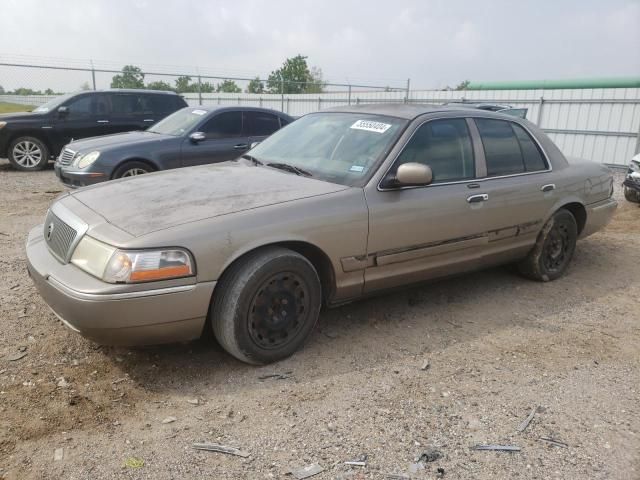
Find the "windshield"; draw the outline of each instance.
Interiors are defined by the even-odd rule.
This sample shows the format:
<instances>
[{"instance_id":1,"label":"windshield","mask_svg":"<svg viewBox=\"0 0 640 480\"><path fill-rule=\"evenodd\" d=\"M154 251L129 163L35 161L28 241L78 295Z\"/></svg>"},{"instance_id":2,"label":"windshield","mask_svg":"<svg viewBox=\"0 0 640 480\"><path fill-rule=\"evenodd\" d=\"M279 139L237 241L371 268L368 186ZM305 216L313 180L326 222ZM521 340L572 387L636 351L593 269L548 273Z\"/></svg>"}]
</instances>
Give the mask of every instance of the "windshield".
<instances>
[{"instance_id":1,"label":"windshield","mask_svg":"<svg viewBox=\"0 0 640 480\"><path fill-rule=\"evenodd\" d=\"M405 120L390 117L366 114L346 113L317 113L304 116L271 136L250 151L251 156L266 165L273 164L286 164L307 172L314 178L344 185L354 185L359 183L377 166L378 160L388 152L402 127L406 124Z\"/></svg>"},{"instance_id":2,"label":"windshield","mask_svg":"<svg viewBox=\"0 0 640 480\"><path fill-rule=\"evenodd\" d=\"M31 112L35 113L47 113L54 110L62 104L67 100L73 96L73 94L70 94L61 96L52 99L36 108Z\"/></svg>"},{"instance_id":3,"label":"windshield","mask_svg":"<svg viewBox=\"0 0 640 480\"><path fill-rule=\"evenodd\" d=\"M188 132L198 123L199 123L208 112L204 110L192 107L188 107L177 111L147 129L148 132L177 136L181 136Z\"/></svg>"}]
</instances>

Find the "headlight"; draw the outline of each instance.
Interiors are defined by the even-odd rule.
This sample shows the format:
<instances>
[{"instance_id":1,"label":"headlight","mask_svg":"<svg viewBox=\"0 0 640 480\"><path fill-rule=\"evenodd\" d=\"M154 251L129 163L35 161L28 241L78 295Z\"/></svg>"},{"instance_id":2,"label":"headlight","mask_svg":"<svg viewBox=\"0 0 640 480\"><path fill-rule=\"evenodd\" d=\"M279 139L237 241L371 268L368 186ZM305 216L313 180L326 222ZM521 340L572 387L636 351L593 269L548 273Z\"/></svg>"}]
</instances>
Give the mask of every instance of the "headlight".
<instances>
[{"instance_id":1,"label":"headlight","mask_svg":"<svg viewBox=\"0 0 640 480\"><path fill-rule=\"evenodd\" d=\"M78 168L82 169L92 164L98 159L100 155L100 151L94 151L87 154L79 156L75 163Z\"/></svg>"},{"instance_id":2,"label":"headlight","mask_svg":"<svg viewBox=\"0 0 640 480\"><path fill-rule=\"evenodd\" d=\"M3 121L0 121L0 129L1 129L7 125L7 122Z\"/></svg>"},{"instance_id":3,"label":"headlight","mask_svg":"<svg viewBox=\"0 0 640 480\"><path fill-rule=\"evenodd\" d=\"M632 160L629 165L629 168L631 171L640 173L640 163L638 163Z\"/></svg>"},{"instance_id":4,"label":"headlight","mask_svg":"<svg viewBox=\"0 0 640 480\"><path fill-rule=\"evenodd\" d=\"M169 249L145 250L120 250L85 235L74 251L71 262L88 273L110 283L137 283L185 277L194 275L194 269L190 254L185 250L173 248Z\"/></svg>"}]
</instances>

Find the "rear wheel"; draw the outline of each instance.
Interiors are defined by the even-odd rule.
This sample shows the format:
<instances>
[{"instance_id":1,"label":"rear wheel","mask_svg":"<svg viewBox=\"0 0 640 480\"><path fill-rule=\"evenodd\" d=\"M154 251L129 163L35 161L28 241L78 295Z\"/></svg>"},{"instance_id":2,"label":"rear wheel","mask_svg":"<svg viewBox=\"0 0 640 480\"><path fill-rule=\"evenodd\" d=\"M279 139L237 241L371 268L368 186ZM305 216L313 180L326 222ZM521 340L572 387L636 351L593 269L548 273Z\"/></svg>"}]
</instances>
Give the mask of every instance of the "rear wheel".
<instances>
[{"instance_id":1,"label":"rear wheel","mask_svg":"<svg viewBox=\"0 0 640 480\"><path fill-rule=\"evenodd\" d=\"M149 173L154 171L154 169L146 163L138 161L131 161L125 163L116 169L113 175L113 179L119 178L123 178L141 175L144 174Z\"/></svg>"},{"instance_id":2,"label":"rear wheel","mask_svg":"<svg viewBox=\"0 0 640 480\"><path fill-rule=\"evenodd\" d=\"M624 189L624 196L627 201L635 203L640 203L640 192L631 189L625 186Z\"/></svg>"},{"instance_id":3,"label":"rear wheel","mask_svg":"<svg viewBox=\"0 0 640 480\"><path fill-rule=\"evenodd\" d=\"M563 275L566 271L575 251L577 236L577 223L574 217L568 210L560 209L548 221L539 235L534 247L528 255L518 266L520 273L529 278L543 282L554 280Z\"/></svg>"},{"instance_id":4,"label":"rear wheel","mask_svg":"<svg viewBox=\"0 0 640 480\"><path fill-rule=\"evenodd\" d=\"M44 169L47 165L49 160L49 151L45 144L40 140L34 137L26 136L18 138L11 142L9 149L9 153L8 158L13 167L19 170L26 171L35 171Z\"/></svg>"},{"instance_id":5,"label":"rear wheel","mask_svg":"<svg viewBox=\"0 0 640 480\"><path fill-rule=\"evenodd\" d=\"M304 256L282 247L270 247L253 252L238 261L225 273L215 289L211 319L212 328L217 340L224 349L239 360L254 364L266 364L288 357L301 347L316 323L321 305L321 284L315 268Z\"/></svg>"}]
</instances>

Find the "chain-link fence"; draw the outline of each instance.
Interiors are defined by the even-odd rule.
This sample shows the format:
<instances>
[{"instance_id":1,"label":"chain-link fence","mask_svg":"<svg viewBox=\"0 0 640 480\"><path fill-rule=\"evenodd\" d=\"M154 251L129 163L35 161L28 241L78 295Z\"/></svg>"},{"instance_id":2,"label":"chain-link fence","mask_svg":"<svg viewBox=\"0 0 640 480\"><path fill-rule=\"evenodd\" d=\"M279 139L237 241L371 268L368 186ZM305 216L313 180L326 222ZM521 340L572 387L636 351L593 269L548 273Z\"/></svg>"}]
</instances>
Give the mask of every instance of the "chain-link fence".
<instances>
[{"instance_id":1,"label":"chain-link fence","mask_svg":"<svg viewBox=\"0 0 640 480\"><path fill-rule=\"evenodd\" d=\"M104 89L114 86L130 88L149 88L178 91L190 105L252 106L276 109L295 116L335 106L370 103L429 103L468 102L505 104L528 109L527 118L545 130L565 153L612 165L627 166L631 157L640 150L640 88L594 88L542 90L474 90L462 91L440 90L410 90L408 80L404 86L379 86L310 81L306 82L286 82L277 78L265 79L218 75L195 68L179 73L180 69L162 71L153 69L137 70L124 70L111 67L76 64L61 64L39 65L4 62L0 57L0 111L25 110L44 103L55 96L83 89Z\"/></svg>"},{"instance_id":2,"label":"chain-link fence","mask_svg":"<svg viewBox=\"0 0 640 480\"><path fill-rule=\"evenodd\" d=\"M224 104L241 95L261 96L265 107L285 110L285 96L295 95L340 94L349 104L351 96L365 91L374 92L408 92L408 83L400 87L329 82L320 78L303 81L291 81L272 74L268 78L215 75L197 68L182 71L178 69L162 71L143 69L133 66L126 66L121 69L108 68L91 65L50 65L0 62L0 102L31 106L40 105L56 96L81 90L95 90L111 88L125 88L175 91L183 96L192 104Z\"/></svg>"}]
</instances>

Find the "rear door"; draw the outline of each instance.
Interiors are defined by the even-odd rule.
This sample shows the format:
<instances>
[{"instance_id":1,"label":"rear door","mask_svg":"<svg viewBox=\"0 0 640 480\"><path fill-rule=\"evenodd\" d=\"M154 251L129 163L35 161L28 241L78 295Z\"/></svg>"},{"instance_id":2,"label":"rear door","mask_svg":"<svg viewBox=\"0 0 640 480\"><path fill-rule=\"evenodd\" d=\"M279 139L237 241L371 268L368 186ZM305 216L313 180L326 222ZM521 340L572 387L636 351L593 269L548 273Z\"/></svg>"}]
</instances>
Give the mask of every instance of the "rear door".
<instances>
[{"instance_id":1,"label":"rear door","mask_svg":"<svg viewBox=\"0 0 640 480\"><path fill-rule=\"evenodd\" d=\"M533 244L548 212L553 206L557 199L548 161L536 140L524 127L515 122L490 118L474 118L481 141L486 165L486 176L478 184L477 191L485 195L484 208L486 216L486 224L490 234L491 248L494 253L515 248L527 249Z\"/></svg>"},{"instance_id":2,"label":"rear door","mask_svg":"<svg viewBox=\"0 0 640 480\"><path fill-rule=\"evenodd\" d=\"M209 119L197 129L205 134L205 140L195 143L188 138L184 139L182 151L182 166L190 166L222 162L237 158L249 149L249 138L243 134L242 119L242 111L222 111Z\"/></svg>"},{"instance_id":3,"label":"rear door","mask_svg":"<svg viewBox=\"0 0 640 480\"><path fill-rule=\"evenodd\" d=\"M110 129L112 133L116 133L125 132L143 129L144 103L141 94L133 93L108 93L111 103Z\"/></svg>"},{"instance_id":4,"label":"rear door","mask_svg":"<svg viewBox=\"0 0 640 480\"><path fill-rule=\"evenodd\" d=\"M266 112L256 111L243 111L243 127L244 135L248 137L249 146L254 142L260 142L276 131L281 128L280 119L277 115Z\"/></svg>"}]
</instances>

